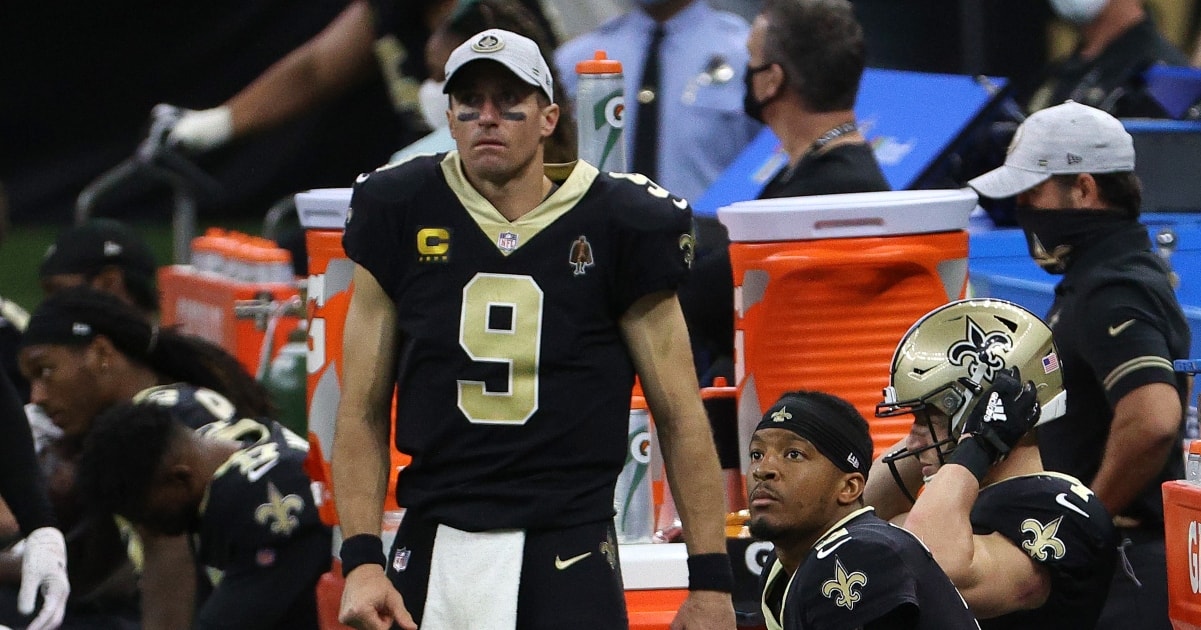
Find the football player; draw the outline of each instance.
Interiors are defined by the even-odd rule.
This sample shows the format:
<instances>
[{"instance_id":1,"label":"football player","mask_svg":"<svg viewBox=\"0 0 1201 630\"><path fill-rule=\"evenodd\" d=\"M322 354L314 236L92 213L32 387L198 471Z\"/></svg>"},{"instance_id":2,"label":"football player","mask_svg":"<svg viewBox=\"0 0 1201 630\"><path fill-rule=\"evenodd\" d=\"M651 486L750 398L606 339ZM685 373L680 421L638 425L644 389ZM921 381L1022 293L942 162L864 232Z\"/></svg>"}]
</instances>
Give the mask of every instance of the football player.
<instances>
[{"instance_id":1,"label":"football player","mask_svg":"<svg viewBox=\"0 0 1201 630\"><path fill-rule=\"evenodd\" d=\"M18 363L31 385L31 400L38 412L40 459L50 478L61 480L50 487L54 508L67 540L67 565L75 601L87 604L79 608L91 621L98 612L136 619L140 603L142 624L147 628L179 628L194 614L195 565L185 537L139 536L140 551L128 548L133 539L110 519L92 519L81 513L75 470L83 441L96 415L113 405L140 397L168 407L191 427L233 417L257 417L271 413L272 406L265 390L225 350L204 340L157 327L140 312L112 295L88 287L71 287L47 297L34 312L22 340ZM141 563L142 578L136 581L126 553ZM67 618L71 622L73 613L69 604Z\"/></svg>"},{"instance_id":2,"label":"football player","mask_svg":"<svg viewBox=\"0 0 1201 630\"><path fill-rule=\"evenodd\" d=\"M765 567L762 607L769 629L779 630L862 628L917 629L925 630L977 628L960 594L918 539L910 533L877 517L861 498L873 448L866 421L852 405L832 395L815 392L794 392L783 395L764 415L751 438L749 449L749 530L758 539L771 541L775 547Z\"/></svg>"},{"instance_id":3,"label":"football player","mask_svg":"<svg viewBox=\"0 0 1201 630\"><path fill-rule=\"evenodd\" d=\"M899 343L892 362L890 383L875 415L883 417L912 413L915 419L908 437L875 464L865 495L883 517L900 521L925 542L986 628L1092 628L1097 619L1115 567L1117 540L1111 518L1092 491L1074 477L1043 470L1033 425L1060 417L1067 405L1062 376L1050 329L1036 316L1016 304L994 299L969 299L936 308L913 325ZM924 482L925 487L914 503L913 497Z\"/></svg>"},{"instance_id":4,"label":"football player","mask_svg":"<svg viewBox=\"0 0 1201 630\"><path fill-rule=\"evenodd\" d=\"M330 567L331 531L319 519L310 480L302 467L308 451L307 442L275 422L246 419L217 421L192 430L167 409L151 401L118 404L97 418L85 441L79 472L85 496L99 510L125 518L151 532L169 536L193 534L197 561L214 571L213 590L198 609L192 628L318 629L315 582Z\"/></svg>"},{"instance_id":5,"label":"football player","mask_svg":"<svg viewBox=\"0 0 1201 630\"><path fill-rule=\"evenodd\" d=\"M360 177L354 189L343 244L355 266L343 358L343 388L332 455L333 486L345 542L340 549L346 580L340 618L361 628L417 627L558 628L566 610L595 629L628 627L613 528L614 485L625 459L631 390L637 372L658 429L669 479L683 516L691 589L676 618L688 628L733 628L733 574L725 548L722 477L693 369L686 326L675 294L694 253L689 205L641 175L602 173L582 160L559 169L544 166L543 143L559 121L549 69L534 41L496 28L478 34L454 50L446 65L449 125L458 150L392 165ZM389 555L381 554L380 527L389 463L388 440L392 394L396 393L396 447L413 459L399 475L396 498L407 511Z\"/></svg>"}]
</instances>

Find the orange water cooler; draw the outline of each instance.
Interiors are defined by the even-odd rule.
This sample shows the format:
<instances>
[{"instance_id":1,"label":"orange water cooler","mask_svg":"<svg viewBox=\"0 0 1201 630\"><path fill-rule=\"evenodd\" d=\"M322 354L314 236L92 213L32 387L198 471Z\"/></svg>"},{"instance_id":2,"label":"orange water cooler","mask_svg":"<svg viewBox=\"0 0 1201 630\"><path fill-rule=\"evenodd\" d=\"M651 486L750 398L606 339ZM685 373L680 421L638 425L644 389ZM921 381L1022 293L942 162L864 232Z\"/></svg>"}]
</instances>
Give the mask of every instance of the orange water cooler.
<instances>
[{"instance_id":1,"label":"orange water cooler","mask_svg":"<svg viewBox=\"0 0 1201 630\"><path fill-rule=\"evenodd\" d=\"M1187 457L1186 479L1165 482L1162 486L1163 499L1168 587L1169 615L1174 630L1201 630L1201 440L1192 440L1186 446Z\"/></svg>"},{"instance_id":2,"label":"orange water cooler","mask_svg":"<svg viewBox=\"0 0 1201 630\"><path fill-rule=\"evenodd\" d=\"M965 294L968 263L967 219L977 204L977 195L969 189L876 192L748 201L720 208L717 217L729 229L735 289L735 363L741 453L746 453L750 435L766 409L785 392L805 389L829 392L849 400L868 420L877 454L907 434L912 418L875 419L874 408L888 382L890 362L896 345L913 322L933 308Z\"/></svg>"}]
</instances>

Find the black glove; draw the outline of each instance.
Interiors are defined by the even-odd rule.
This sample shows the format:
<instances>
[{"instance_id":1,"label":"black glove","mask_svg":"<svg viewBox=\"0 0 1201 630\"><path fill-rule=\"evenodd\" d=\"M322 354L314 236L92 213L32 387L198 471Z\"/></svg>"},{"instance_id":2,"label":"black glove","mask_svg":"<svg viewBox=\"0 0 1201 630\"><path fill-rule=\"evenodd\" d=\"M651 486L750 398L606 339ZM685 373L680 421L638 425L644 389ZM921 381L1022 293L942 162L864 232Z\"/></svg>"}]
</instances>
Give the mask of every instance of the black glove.
<instances>
[{"instance_id":1,"label":"black glove","mask_svg":"<svg viewBox=\"0 0 1201 630\"><path fill-rule=\"evenodd\" d=\"M1023 386L1018 368L1014 367L997 373L990 388L984 393L983 398L974 408L964 425L962 438L949 459L950 463L960 464L968 469L981 481L992 465L1003 459L1039 419L1041 410L1038 402L1034 383L1028 380Z\"/></svg>"}]
</instances>

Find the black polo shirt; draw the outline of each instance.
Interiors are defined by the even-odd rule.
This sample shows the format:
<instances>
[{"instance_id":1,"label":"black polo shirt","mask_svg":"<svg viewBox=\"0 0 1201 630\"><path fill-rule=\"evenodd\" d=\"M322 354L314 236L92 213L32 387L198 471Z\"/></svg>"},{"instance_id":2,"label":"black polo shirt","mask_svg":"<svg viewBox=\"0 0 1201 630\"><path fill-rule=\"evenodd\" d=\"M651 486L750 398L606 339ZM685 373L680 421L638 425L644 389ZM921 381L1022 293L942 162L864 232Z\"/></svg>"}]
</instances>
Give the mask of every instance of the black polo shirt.
<instances>
[{"instance_id":1,"label":"black polo shirt","mask_svg":"<svg viewBox=\"0 0 1201 630\"><path fill-rule=\"evenodd\" d=\"M1091 484L1099 469L1117 402L1134 389L1152 383L1166 383L1176 386L1186 409L1187 377L1173 371L1171 360L1186 357L1190 347L1190 330L1170 283L1166 266L1152 251L1146 228L1132 221L1076 255L1056 289L1056 298L1047 317L1058 349L1068 395L1066 416L1040 427L1038 437L1045 468L1066 473ZM1182 451L1183 416L1179 435L1159 476L1145 487L1121 515L1139 519L1147 527L1160 527L1163 517L1161 482L1183 477Z\"/></svg>"}]
</instances>

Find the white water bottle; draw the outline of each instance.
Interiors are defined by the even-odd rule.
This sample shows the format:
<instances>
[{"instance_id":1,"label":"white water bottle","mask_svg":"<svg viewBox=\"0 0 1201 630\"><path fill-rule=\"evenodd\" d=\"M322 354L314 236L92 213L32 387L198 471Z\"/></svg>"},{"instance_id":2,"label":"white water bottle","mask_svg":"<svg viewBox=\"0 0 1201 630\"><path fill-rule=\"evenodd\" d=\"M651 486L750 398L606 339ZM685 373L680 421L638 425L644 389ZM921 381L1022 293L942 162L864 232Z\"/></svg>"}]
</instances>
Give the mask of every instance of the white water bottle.
<instances>
[{"instance_id":1,"label":"white water bottle","mask_svg":"<svg viewBox=\"0 0 1201 630\"><path fill-rule=\"evenodd\" d=\"M624 88L621 62L609 59L604 51L597 51L593 59L578 62L575 67L578 75L576 108L578 131L578 156L604 172L626 172L624 130Z\"/></svg>"}]
</instances>

